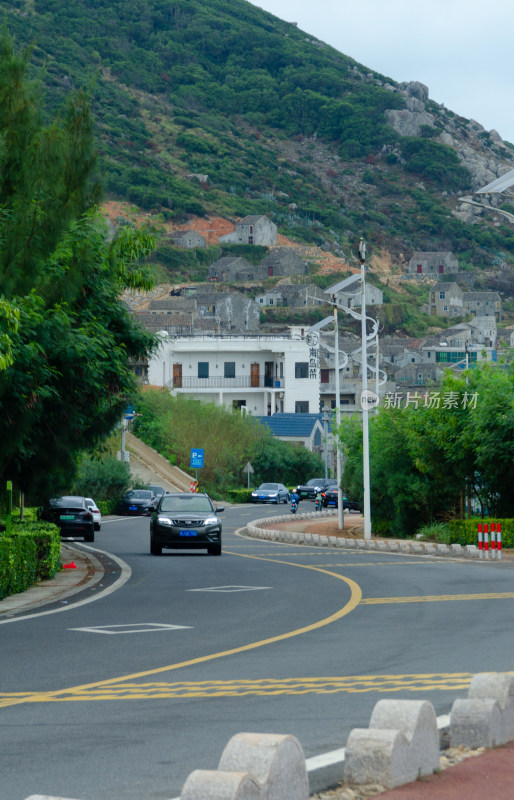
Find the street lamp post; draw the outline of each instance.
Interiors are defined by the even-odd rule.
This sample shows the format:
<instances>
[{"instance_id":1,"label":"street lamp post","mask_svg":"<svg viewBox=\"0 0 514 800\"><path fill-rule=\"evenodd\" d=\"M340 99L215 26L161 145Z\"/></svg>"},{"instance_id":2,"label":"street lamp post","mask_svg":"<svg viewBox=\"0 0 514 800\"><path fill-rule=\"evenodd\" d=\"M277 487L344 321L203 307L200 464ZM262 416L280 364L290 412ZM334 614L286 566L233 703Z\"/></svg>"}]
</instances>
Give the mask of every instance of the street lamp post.
<instances>
[{"instance_id":1,"label":"street lamp post","mask_svg":"<svg viewBox=\"0 0 514 800\"><path fill-rule=\"evenodd\" d=\"M338 317L337 306L334 306L335 342L335 350L334 354L335 360L335 401L336 423L337 432L339 429L341 420L340 399L340 377L339 354L338 327ZM344 529L344 507L342 487L341 486L342 474L341 451L339 445L336 448L336 472L338 491L338 525L339 529Z\"/></svg>"},{"instance_id":2,"label":"street lamp post","mask_svg":"<svg viewBox=\"0 0 514 800\"><path fill-rule=\"evenodd\" d=\"M363 473L364 495L364 539L371 539L370 483L369 458L369 431L368 408L367 379L367 341L366 318L365 281L365 269L366 247L363 237L361 237L359 245L359 255L361 266L361 289L362 295L361 318L362 358L362 390L361 401L363 416Z\"/></svg>"}]
</instances>

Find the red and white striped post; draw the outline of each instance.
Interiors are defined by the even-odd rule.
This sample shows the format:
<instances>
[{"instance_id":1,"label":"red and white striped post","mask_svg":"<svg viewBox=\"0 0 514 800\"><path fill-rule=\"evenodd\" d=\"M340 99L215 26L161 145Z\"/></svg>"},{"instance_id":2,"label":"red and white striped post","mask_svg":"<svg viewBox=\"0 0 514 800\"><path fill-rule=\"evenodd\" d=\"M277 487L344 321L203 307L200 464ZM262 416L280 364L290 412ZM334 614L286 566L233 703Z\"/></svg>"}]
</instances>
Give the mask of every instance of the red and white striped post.
<instances>
[{"instance_id":1,"label":"red and white striped post","mask_svg":"<svg viewBox=\"0 0 514 800\"><path fill-rule=\"evenodd\" d=\"M497 550L497 557L500 561L502 558L502 542L501 523L497 523L496 528Z\"/></svg>"},{"instance_id":2,"label":"red and white striped post","mask_svg":"<svg viewBox=\"0 0 514 800\"><path fill-rule=\"evenodd\" d=\"M489 557L489 536L488 523L484 523L484 542L485 558L488 559Z\"/></svg>"},{"instance_id":3,"label":"red and white striped post","mask_svg":"<svg viewBox=\"0 0 514 800\"><path fill-rule=\"evenodd\" d=\"M496 557L496 526L494 522L492 522L491 525L491 555L494 560Z\"/></svg>"},{"instance_id":4,"label":"red and white striped post","mask_svg":"<svg viewBox=\"0 0 514 800\"><path fill-rule=\"evenodd\" d=\"M483 538L482 527L482 523L478 523L478 540L479 558L482 559L483 557Z\"/></svg>"}]
</instances>

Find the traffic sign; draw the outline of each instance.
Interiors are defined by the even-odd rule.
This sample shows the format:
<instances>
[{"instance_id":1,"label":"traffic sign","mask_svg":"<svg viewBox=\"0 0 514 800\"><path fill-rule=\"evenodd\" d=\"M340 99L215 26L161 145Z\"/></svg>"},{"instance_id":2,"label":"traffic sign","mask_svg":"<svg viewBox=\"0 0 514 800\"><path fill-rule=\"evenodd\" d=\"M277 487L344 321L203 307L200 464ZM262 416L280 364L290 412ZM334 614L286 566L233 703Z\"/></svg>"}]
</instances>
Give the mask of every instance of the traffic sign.
<instances>
[{"instance_id":1,"label":"traffic sign","mask_svg":"<svg viewBox=\"0 0 514 800\"><path fill-rule=\"evenodd\" d=\"M192 468L203 468L204 464L204 449L193 448L191 449L190 466Z\"/></svg>"}]
</instances>

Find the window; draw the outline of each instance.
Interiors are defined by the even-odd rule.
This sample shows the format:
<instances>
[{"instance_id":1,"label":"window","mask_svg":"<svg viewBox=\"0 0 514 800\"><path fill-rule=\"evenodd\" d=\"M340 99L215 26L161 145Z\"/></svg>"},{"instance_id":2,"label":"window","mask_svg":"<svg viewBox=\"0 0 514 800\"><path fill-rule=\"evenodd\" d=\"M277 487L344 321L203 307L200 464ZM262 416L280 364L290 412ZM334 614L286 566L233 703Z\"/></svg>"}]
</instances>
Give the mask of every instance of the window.
<instances>
[{"instance_id":1,"label":"window","mask_svg":"<svg viewBox=\"0 0 514 800\"><path fill-rule=\"evenodd\" d=\"M227 378L235 378L235 362L224 362L224 377Z\"/></svg>"},{"instance_id":2,"label":"window","mask_svg":"<svg viewBox=\"0 0 514 800\"><path fill-rule=\"evenodd\" d=\"M443 265L439 265L439 272L441 275L444 271L444 267Z\"/></svg>"},{"instance_id":3,"label":"window","mask_svg":"<svg viewBox=\"0 0 514 800\"><path fill-rule=\"evenodd\" d=\"M309 413L309 402L307 401L296 401L295 404L295 413Z\"/></svg>"},{"instance_id":4,"label":"window","mask_svg":"<svg viewBox=\"0 0 514 800\"><path fill-rule=\"evenodd\" d=\"M198 378L208 378L209 376L209 362L198 362Z\"/></svg>"},{"instance_id":5,"label":"window","mask_svg":"<svg viewBox=\"0 0 514 800\"><path fill-rule=\"evenodd\" d=\"M443 291L439 293L439 298L443 300L445 299L445 292Z\"/></svg>"},{"instance_id":6,"label":"window","mask_svg":"<svg viewBox=\"0 0 514 800\"><path fill-rule=\"evenodd\" d=\"M449 308L445 305L443 308L444 311L447 311L448 309Z\"/></svg>"},{"instance_id":7,"label":"window","mask_svg":"<svg viewBox=\"0 0 514 800\"><path fill-rule=\"evenodd\" d=\"M422 266L423 265L419 264L417 266L417 273L420 274L422 273Z\"/></svg>"},{"instance_id":8,"label":"window","mask_svg":"<svg viewBox=\"0 0 514 800\"><path fill-rule=\"evenodd\" d=\"M320 372L320 382L324 384L330 383L329 382L329 370L327 369L321 369Z\"/></svg>"},{"instance_id":9,"label":"window","mask_svg":"<svg viewBox=\"0 0 514 800\"><path fill-rule=\"evenodd\" d=\"M295 379L302 379L308 377L308 362L295 362Z\"/></svg>"}]
</instances>

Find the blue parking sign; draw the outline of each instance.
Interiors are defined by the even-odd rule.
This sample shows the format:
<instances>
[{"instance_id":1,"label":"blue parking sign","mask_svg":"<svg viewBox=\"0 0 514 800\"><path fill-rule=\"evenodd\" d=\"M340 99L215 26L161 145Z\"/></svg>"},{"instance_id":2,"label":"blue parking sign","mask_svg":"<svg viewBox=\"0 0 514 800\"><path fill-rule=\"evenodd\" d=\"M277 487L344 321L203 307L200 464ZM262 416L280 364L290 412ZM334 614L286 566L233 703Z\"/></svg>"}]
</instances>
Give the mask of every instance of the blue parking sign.
<instances>
[{"instance_id":1,"label":"blue parking sign","mask_svg":"<svg viewBox=\"0 0 514 800\"><path fill-rule=\"evenodd\" d=\"M190 468L203 468L204 462L204 449L192 448L191 451Z\"/></svg>"}]
</instances>

